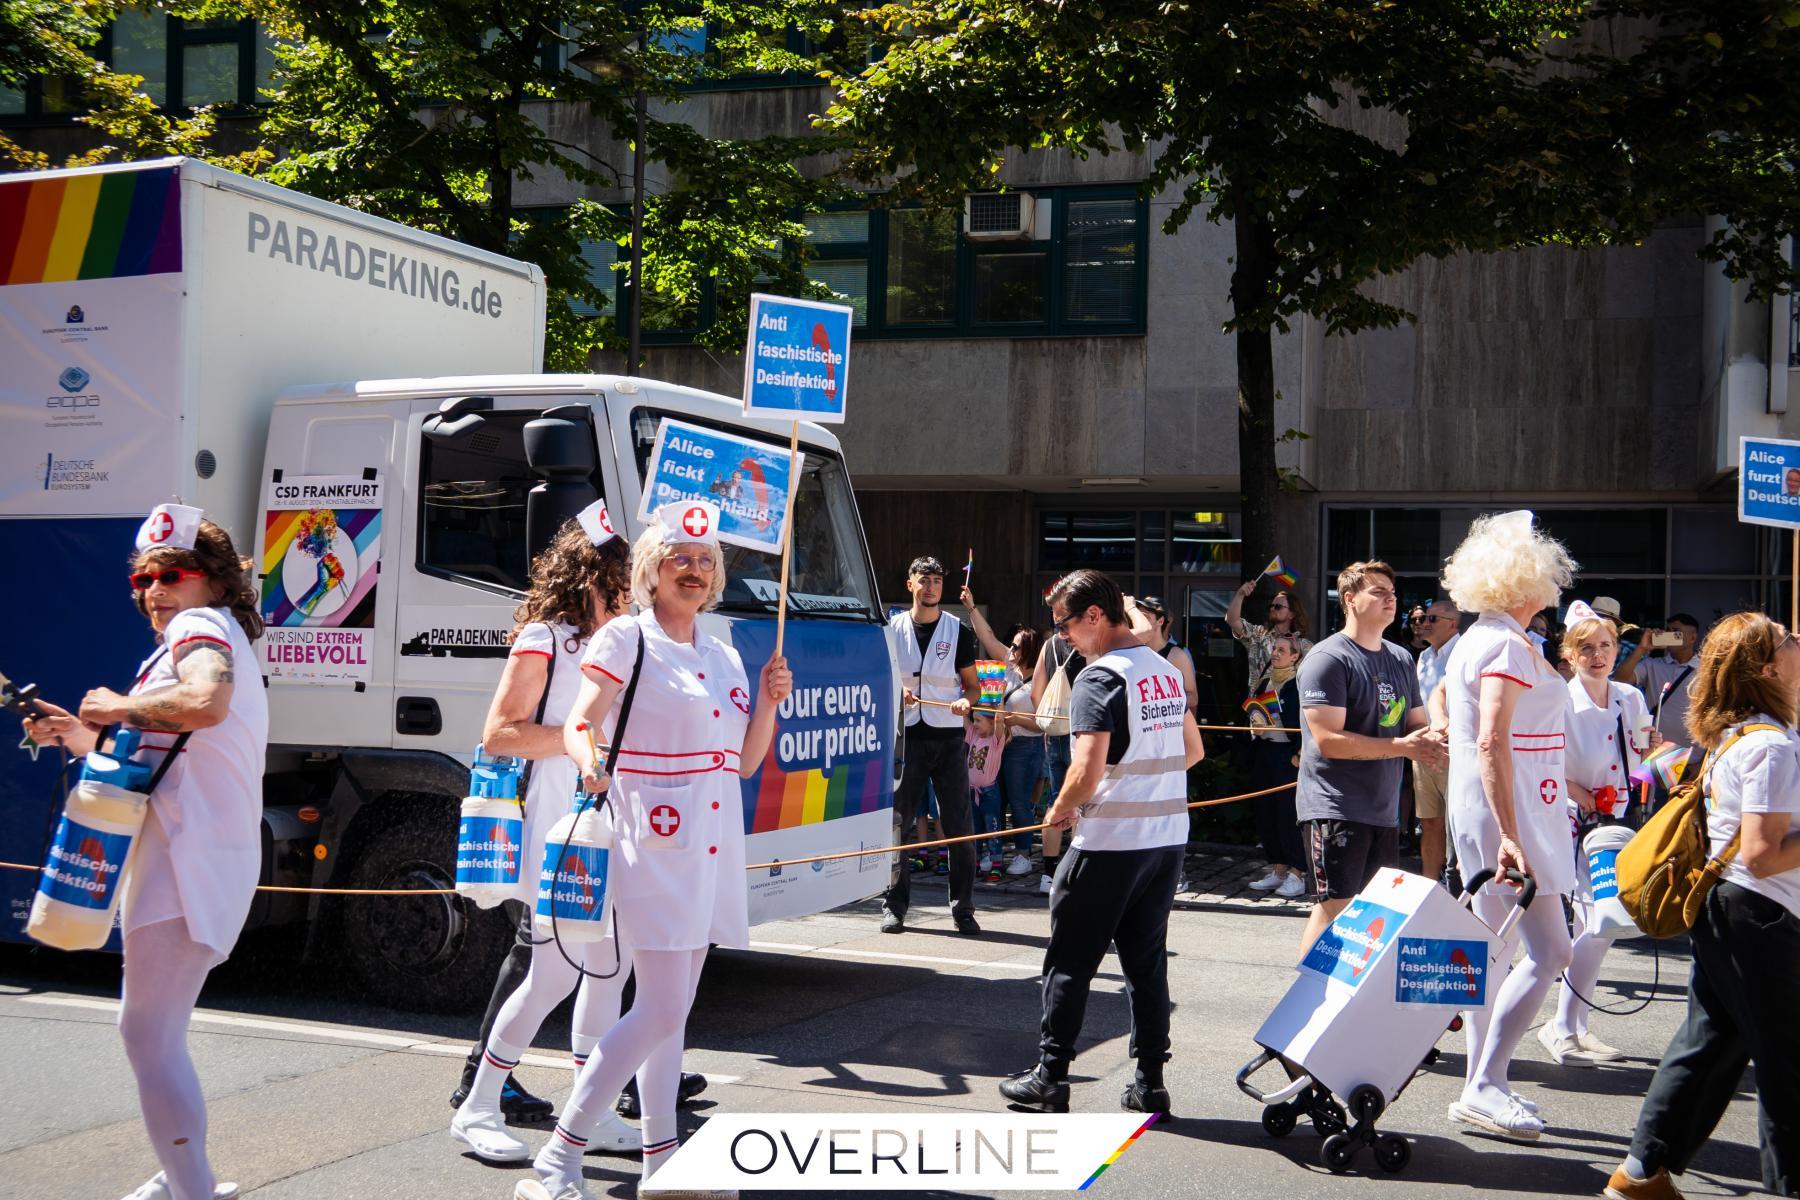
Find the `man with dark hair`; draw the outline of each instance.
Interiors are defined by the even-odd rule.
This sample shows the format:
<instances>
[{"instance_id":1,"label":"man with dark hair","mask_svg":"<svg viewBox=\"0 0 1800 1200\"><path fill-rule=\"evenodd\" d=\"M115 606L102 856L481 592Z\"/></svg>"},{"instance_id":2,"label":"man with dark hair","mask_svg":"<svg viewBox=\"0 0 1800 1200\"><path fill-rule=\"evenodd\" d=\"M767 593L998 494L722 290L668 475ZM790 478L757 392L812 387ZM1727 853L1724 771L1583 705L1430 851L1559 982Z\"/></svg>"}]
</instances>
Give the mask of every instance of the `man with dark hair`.
<instances>
[{"instance_id":1,"label":"man with dark hair","mask_svg":"<svg viewBox=\"0 0 1800 1200\"><path fill-rule=\"evenodd\" d=\"M1124 598L1116 585L1100 571L1080 570L1063 577L1049 593L1055 627L1087 660L1070 697L1071 765L1046 819L1058 828L1075 826L1072 844L1059 865L1050 899L1051 933L1045 955L1039 1063L1000 1084L1000 1093L1018 1109L1066 1113L1069 1103L1068 1071L1076 1050L1091 982L1109 945L1116 945L1131 1004L1130 1052L1137 1061L1136 1077L1120 1099L1125 1110L1168 1115L1171 1102L1162 1077L1168 1057L1170 1011L1166 959L1167 928L1188 834L1186 770L1205 754L1180 675L1165 658L1142 644L1126 620Z\"/></svg>"},{"instance_id":2,"label":"man with dark hair","mask_svg":"<svg viewBox=\"0 0 1800 1200\"><path fill-rule=\"evenodd\" d=\"M1685 726L1700 637L1700 623L1689 613L1675 613L1668 617L1663 629L1643 629L1635 648L1616 667L1613 679L1634 684L1643 690L1655 724L1662 737L1679 745L1692 743ZM1674 646L1653 647L1655 637L1667 633L1676 634L1680 640Z\"/></svg>"},{"instance_id":3,"label":"man with dark hair","mask_svg":"<svg viewBox=\"0 0 1800 1200\"><path fill-rule=\"evenodd\" d=\"M1444 733L1431 731L1412 657L1382 636L1398 611L1394 571L1382 561L1351 563L1338 576L1338 591L1346 620L1345 629L1313 646L1301 663L1297 680L1303 718L1301 762L1296 805L1317 901L1303 936L1303 954L1380 868L1396 865L1402 757L1439 770L1448 764Z\"/></svg>"},{"instance_id":4,"label":"man with dark hair","mask_svg":"<svg viewBox=\"0 0 1800 1200\"><path fill-rule=\"evenodd\" d=\"M936 793L941 833L951 838L971 833L973 824L963 720L979 696L975 637L954 615L940 611L945 571L938 559L924 555L910 564L906 586L913 599L910 611L895 615L888 628L903 675L906 716L904 772L894 798L903 838L912 831L928 783ZM972 841L950 845L949 899L955 927L960 934L977 935L981 930L972 913L976 855ZM882 933L901 933L910 903L911 873L903 867L884 898Z\"/></svg>"}]
</instances>

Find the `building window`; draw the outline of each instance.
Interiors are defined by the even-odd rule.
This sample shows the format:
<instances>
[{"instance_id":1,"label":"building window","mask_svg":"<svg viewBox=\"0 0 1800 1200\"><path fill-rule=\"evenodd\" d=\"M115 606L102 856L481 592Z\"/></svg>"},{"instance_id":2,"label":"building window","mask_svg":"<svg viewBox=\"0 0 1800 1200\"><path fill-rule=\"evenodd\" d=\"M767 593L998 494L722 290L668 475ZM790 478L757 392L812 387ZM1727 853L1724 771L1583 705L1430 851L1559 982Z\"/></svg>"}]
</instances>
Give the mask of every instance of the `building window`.
<instances>
[{"instance_id":1,"label":"building window","mask_svg":"<svg viewBox=\"0 0 1800 1200\"><path fill-rule=\"evenodd\" d=\"M961 211L907 208L824 212L805 217L810 257L807 274L853 304L862 336L889 337L1141 334L1144 330L1145 253L1149 212L1132 188L1031 189L1041 214L1051 217L1035 240L971 240L961 233Z\"/></svg>"},{"instance_id":2,"label":"building window","mask_svg":"<svg viewBox=\"0 0 1800 1200\"><path fill-rule=\"evenodd\" d=\"M142 76L141 91L163 109L175 104L184 109L208 105L249 106L262 102L261 92L275 85L274 40L251 20L188 21L154 11L127 9L107 28L92 53L118 73ZM0 120L53 119L77 115L84 110L76 83L66 78L33 79L24 89L0 89Z\"/></svg>"}]
</instances>

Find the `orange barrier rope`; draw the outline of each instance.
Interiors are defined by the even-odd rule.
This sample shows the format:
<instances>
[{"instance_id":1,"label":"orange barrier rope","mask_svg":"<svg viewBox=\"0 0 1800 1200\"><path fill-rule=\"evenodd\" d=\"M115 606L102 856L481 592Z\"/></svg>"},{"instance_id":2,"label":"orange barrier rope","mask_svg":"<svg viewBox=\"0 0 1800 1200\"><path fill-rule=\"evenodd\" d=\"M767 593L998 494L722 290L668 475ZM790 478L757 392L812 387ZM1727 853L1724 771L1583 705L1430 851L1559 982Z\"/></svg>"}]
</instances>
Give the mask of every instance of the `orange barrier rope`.
<instances>
[{"instance_id":1,"label":"orange barrier rope","mask_svg":"<svg viewBox=\"0 0 1800 1200\"><path fill-rule=\"evenodd\" d=\"M1203 732L1231 732L1235 733L1256 732L1272 732L1301 733L1299 728L1256 725L1220 725L1200 724L1196 727ZM970 707L971 712L999 715L1010 711L986 706L974 705ZM954 702L935 701L915 696L915 703L937 707L950 708ZM1016 716L1033 714L1012 713Z\"/></svg>"},{"instance_id":2,"label":"orange barrier rope","mask_svg":"<svg viewBox=\"0 0 1800 1200\"><path fill-rule=\"evenodd\" d=\"M892 853L902 854L915 850L1001 836L992 831L881 848L841 852L796 859L746 865L746 870L760 870ZM352 896L456 895L455 889L366 889L303 887L260 885L255 889L262 893ZM1187 809L1207 808L1264 797L1296 787L1293 782L1249 793L1188 803ZM1004 830L1004 836L1041 831L1050 827L1047 822L1035 825ZM39 871L41 866L0 861L0 869Z\"/></svg>"}]
</instances>

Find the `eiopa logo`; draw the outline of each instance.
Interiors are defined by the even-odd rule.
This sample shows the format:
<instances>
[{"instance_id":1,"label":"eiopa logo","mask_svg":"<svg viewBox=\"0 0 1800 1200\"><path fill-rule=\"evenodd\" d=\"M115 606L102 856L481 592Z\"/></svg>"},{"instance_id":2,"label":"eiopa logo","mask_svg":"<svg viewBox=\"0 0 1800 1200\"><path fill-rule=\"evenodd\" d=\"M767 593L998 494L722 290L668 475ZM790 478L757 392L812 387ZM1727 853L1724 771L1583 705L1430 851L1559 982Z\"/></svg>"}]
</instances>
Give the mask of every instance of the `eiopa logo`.
<instances>
[{"instance_id":1,"label":"eiopa logo","mask_svg":"<svg viewBox=\"0 0 1800 1200\"><path fill-rule=\"evenodd\" d=\"M65 392L72 393L80 392L88 383L91 377L86 370L78 366L69 366L62 371L58 377L58 384Z\"/></svg>"}]
</instances>

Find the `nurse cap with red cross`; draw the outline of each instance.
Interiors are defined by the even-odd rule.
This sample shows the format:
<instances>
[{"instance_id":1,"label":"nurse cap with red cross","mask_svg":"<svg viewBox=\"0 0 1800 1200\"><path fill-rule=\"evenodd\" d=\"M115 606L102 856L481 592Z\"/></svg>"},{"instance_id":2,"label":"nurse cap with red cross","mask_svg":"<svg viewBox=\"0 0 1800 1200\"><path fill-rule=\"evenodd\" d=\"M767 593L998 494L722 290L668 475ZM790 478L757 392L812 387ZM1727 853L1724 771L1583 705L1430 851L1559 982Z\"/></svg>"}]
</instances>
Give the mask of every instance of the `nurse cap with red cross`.
<instances>
[{"instance_id":1,"label":"nurse cap with red cross","mask_svg":"<svg viewBox=\"0 0 1800 1200\"><path fill-rule=\"evenodd\" d=\"M138 554L158 549L173 549L190 550L194 548L203 511L198 507L169 503L156 506L145 519L137 532L135 546Z\"/></svg>"},{"instance_id":2,"label":"nurse cap with red cross","mask_svg":"<svg viewBox=\"0 0 1800 1200\"><path fill-rule=\"evenodd\" d=\"M703 544L718 548L719 509L705 500L691 499L666 504L656 509L655 516L661 527L663 545L690 543Z\"/></svg>"}]
</instances>

